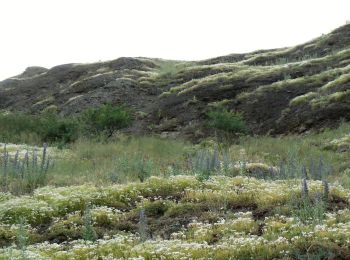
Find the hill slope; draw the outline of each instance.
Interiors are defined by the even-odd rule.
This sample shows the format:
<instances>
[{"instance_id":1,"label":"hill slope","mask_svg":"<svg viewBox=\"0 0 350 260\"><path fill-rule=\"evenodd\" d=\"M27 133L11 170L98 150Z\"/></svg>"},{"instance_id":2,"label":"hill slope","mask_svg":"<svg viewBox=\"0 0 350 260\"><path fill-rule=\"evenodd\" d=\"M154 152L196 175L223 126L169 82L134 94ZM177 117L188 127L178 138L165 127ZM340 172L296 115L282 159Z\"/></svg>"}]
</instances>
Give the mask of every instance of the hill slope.
<instances>
[{"instance_id":1,"label":"hill slope","mask_svg":"<svg viewBox=\"0 0 350 260\"><path fill-rule=\"evenodd\" d=\"M345 25L328 34L304 44L289 48L258 51L245 54L234 54L196 62L173 61L144 58L120 58L112 61L87 64L66 64L47 69L39 67L30 67L22 74L0 82L0 109L33 113L39 113L45 110L56 110L62 115L70 115L78 113L87 108L110 102L117 104L125 104L133 108L138 119L130 130L134 132L154 132L172 135L180 135L192 138L199 138L208 134L202 126L205 113L212 107L223 105L230 109L242 112L247 123L252 132L258 134L281 134L291 132L301 133L308 130L335 126L343 119L350 120L350 25Z\"/></svg>"}]
</instances>

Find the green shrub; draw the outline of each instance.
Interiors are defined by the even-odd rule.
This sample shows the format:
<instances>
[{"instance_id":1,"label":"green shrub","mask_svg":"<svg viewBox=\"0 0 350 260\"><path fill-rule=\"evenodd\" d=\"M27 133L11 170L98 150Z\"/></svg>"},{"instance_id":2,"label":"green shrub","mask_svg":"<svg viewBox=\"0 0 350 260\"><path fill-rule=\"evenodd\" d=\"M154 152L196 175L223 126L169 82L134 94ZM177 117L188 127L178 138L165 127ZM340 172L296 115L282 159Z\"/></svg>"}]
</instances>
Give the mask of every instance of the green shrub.
<instances>
[{"instance_id":1,"label":"green shrub","mask_svg":"<svg viewBox=\"0 0 350 260\"><path fill-rule=\"evenodd\" d=\"M79 126L78 121L73 118L62 118L50 113L40 118L40 127L38 130L38 132L41 137L42 141L52 143L66 144L74 141L78 139Z\"/></svg>"},{"instance_id":2,"label":"green shrub","mask_svg":"<svg viewBox=\"0 0 350 260\"><path fill-rule=\"evenodd\" d=\"M23 114L16 113L0 114L0 142L8 142L19 143L24 142L31 143L40 141L40 136L36 133L38 128L38 120L32 116L28 116Z\"/></svg>"},{"instance_id":3,"label":"green shrub","mask_svg":"<svg viewBox=\"0 0 350 260\"><path fill-rule=\"evenodd\" d=\"M77 140L80 132L90 135L94 135L98 136L102 133L107 135L107 137L111 137L115 131L126 127L130 125L132 121L132 117L130 113L126 108L119 106L115 107L109 104L99 108L86 110L79 119L72 117L61 117L54 113L46 113L39 115L32 115L17 113L0 114L0 142L9 143L16 143L41 144L45 142L52 144L64 145L73 142Z\"/></svg>"},{"instance_id":4,"label":"green shrub","mask_svg":"<svg viewBox=\"0 0 350 260\"><path fill-rule=\"evenodd\" d=\"M82 119L86 132L94 135L98 135L101 133L105 133L110 138L116 131L129 126L132 122L132 117L129 111L125 107L121 106L113 106L110 104L106 104L99 108L91 109L86 110L82 115Z\"/></svg>"},{"instance_id":5,"label":"green shrub","mask_svg":"<svg viewBox=\"0 0 350 260\"><path fill-rule=\"evenodd\" d=\"M18 143L22 142L31 143L36 143L36 144L45 142L59 144L64 144L72 142L78 138L79 126L77 121L72 118L64 118L52 113L47 113L43 115L30 115L18 113L11 113L0 115L0 142L9 142Z\"/></svg>"},{"instance_id":6,"label":"green shrub","mask_svg":"<svg viewBox=\"0 0 350 260\"><path fill-rule=\"evenodd\" d=\"M224 109L216 109L218 110L213 110L208 112L207 114L208 118L208 127L224 131L224 132L233 133L245 133L247 132L247 128L243 119L242 115L238 113Z\"/></svg>"}]
</instances>

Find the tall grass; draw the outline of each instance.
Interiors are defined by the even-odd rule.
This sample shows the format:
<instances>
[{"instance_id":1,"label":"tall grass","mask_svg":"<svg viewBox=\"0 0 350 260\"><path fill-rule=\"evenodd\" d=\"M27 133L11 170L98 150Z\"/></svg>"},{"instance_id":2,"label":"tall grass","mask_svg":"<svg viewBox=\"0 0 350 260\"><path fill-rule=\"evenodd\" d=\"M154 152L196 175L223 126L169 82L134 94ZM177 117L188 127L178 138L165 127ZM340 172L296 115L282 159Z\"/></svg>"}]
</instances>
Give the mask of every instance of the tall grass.
<instances>
[{"instance_id":1,"label":"tall grass","mask_svg":"<svg viewBox=\"0 0 350 260\"><path fill-rule=\"evenodd\" d=\"M55 159L55 167L50 172L50 177L49 184L62 186L75 184L88 183L92 183L96 185L102 185L108 183L125 183L129 181L143 181L150 176L167 176L171 174L171 167L177 168L182 173L186 172L188 165L185 159L192 145L180 140L164 140L153 137L130 137L122 135L115 139L112 139L108 142L97 142L93 140L84 139L80 139L65 150L65 157Z\"/></svg>"},{"instance_id":2,"label":"tall grass","mask_svg":"<svg viewBox=\"0 0 350 260\"><path fill-rule=\"evenodd\" d=\"M47 184L47 177L48 173L52 168L53 164L51 159L47 151L47 146L45 143L43 146L41 155L39 156L37 151L33 149L32 151L21 151L17 150L13 155L8 150L6 145L4 146L0 162L0 176L1 190L6 192L8 191L12 193L19 194L31 192L40 186L43 186Z\"/></svg>"},{"instance_id":3,"label":"tall grass","mask_svg":"<svg viewBox=\"0 0 350 260\"><path fill-rule=\"evenodd\" d=\"M289 163L294 162L298 167L298 173L304 164L307 168L309 173L315 172L319 171L318 167L323 167L323 171L330 173L330 178L334 180L340 180L348 183L347 176L342 173L346 170L350 168L350 162L348 159L348 152L337 152L325 149L326 143L334 139L342 137L350 132L350 123L343 123L339 128L326 130L320 133L316 133L303 136L294 135L281 137L257 136L244 136L240 138L239 145L232 146L231 149L241 150L241 152L232 154L235 160L243 159L247 161L262 162L272 165L279 166L281 162Z\"/></svg>"},{"instance_id":4,"label":"tall grass","mask_svg":"<svg viewBox=\"0 0 350 260\"><path fill-rule=\"evenodd\" d=\"M326 131L322 133L302 137L298 136L292 136L275 138L269 137L240 137L238 144L229 146L215 144L215 142L206 142L206 145L194 145L181 140L166 140L155 137L135 137L120 135L111 138L106 142L100 142L93 139L80 138L68 147L54 155L55 167L46 167L49 169L42 179L34 180L29 187L45 185L63 186L86 183L91 183L95 185L104 185L114 183L125 183L131 181L144 181L151 176L166 176L184 174L193 174L204 180L209 178L213 174L217 174L233 176L241 174L258 178L277 179L303 178L333 181L338 180L347 187L350 187L350 176L346 175L345 170L350 167L350 163L347 157L349 153L341 153L323 149L325 143L329 140L341 137L350 131L350 124L343 124L339 129ZM17 156L12 150L11 159L3 159L8 157L2 152L0 172L4 182L11 181L13 191L22 182L21 178L5 177L5 175L14 176L21 176L22 167L28 173L35 171L32 167L27 168L23 162L32 162L34 157L41 157L29 150L26 156L26 151L22 151L21 156ZM247 175L246 165L259 162L271 167L271 174L262 173L257 175ZM36 168L41 170L43 166L38 159ZM23 178L28 185L29 179ZM31 176L29 173L23 176Z\"/></svg>"}]
</instances>

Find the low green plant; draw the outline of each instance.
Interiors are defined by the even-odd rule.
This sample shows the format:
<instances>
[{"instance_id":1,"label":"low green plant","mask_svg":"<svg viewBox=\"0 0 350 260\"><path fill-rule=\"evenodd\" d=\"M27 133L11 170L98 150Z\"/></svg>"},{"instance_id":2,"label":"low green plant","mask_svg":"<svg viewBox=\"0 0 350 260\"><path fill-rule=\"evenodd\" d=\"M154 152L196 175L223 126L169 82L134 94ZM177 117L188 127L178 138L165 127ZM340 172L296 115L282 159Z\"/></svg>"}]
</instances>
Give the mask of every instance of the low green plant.
<instances>
[{"instance_id":1,"label":"low green plant","mask_svg":"<svg viewBox=\"0 0 350 260\"><path fill-rule=\"evenodd\" d=\"M317 223L324 219L326 211L325 203L319 198L316 198L315 201L312 201L308 198L303 198L296 208L293 211L293 215L298 218L303 222L310 222Z\"/></svg>"},{"instance_id":2,"label":"low green plant","mask_svg":"<svg viewBox=\"0 0 350 260\"><path fill-rule=\"evenodd\" d=\"M327 209L327 202L329 194L329 189L327 181L323 181L323 195L319 191L315 194L314 198L311 198L309 191L308 183L304 177L301 183L301 196L300 200L292 200L293 207L292 214L303 222L310 222L317 223L321 221L325 218L325 214Z\"/></svg>"},{"instance_id":3,"label":"low green plant","mask_svg":"<svg viewBox=\"0 0 350 260\"><path fill-rule=\"evenodd\" d=\"M90 206L89 205L85 208L83 216L84 227L83 228L82 238L86 241L95 241L96 239L96 235L95 231L93 227L93 223Z\"/></svg>"},{"instance_id":4,"label":"low green plant","mask_svg":"<svg viewBox=\"0 0 350 260\"><path fill-rule=\"evenodd\" d=\"M149 158L143 157L139 158L138 158L135 165L134 166L137 173L137 176L140 181L143 182L152 175L153 165L153 163Z\"/></svg>"},{"instance_id":5,"label":"low green plant","mask_svg":"<svg viewBox=\"0 0 350 260\"><path fill-rule=\"evenodd\" d=\"M17 234L17 246L21 253L21 258L22 260L27 259L26 254L26 249L28 241L28 236L27 231L25 225L25 220L24 218L20 218L19 228Z\"/></svg>"},{"instance_id":6,"label":"low green plant","mask_svg":"<svg viewBox=\"0 0 350 260\"><path fill-rule=\"evenodd\" d=\"M143 242L144 242L149 239L150 235L149 232L149 228L147 223L147 219L146 215L145 210L144 208L141 208L139 215L138 231L140 236L140 240Z\"/></svg>"}]
</instances>

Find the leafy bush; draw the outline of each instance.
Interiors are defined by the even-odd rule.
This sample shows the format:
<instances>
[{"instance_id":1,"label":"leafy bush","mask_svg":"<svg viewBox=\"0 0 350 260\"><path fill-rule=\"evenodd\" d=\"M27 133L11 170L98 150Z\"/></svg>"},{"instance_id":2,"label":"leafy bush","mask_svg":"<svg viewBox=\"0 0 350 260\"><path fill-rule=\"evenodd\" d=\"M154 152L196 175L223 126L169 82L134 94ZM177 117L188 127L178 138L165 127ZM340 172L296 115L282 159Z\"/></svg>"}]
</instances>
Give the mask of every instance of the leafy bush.
<instances>
[{"instance_id":1,"label":"leafy bush","mask_svg":"<svg viewBox=\"0 0 350 260\"><path fill-rule=\"evenodd\" d=\"M31 143L36 142L41 140L37 133L38 125L38 121L36 118L22 114L17 113L15 114L10 113L6 114L0 114L0 142L10 142L17 143L24 142Z\"/></svg>"},{"instance_id":2,"label":"leafy bush","mask_svg":"<svg viewBox=\"0 0 350 260\"><path fill-rule=\"evenodd\" d=\"M60 144L65 144L74 141L78 138L79 126L77 121L72 118L63 118L53 113L49 113L42 115L30 115L18 113L0 114L0 141L17 143L21 142L32 143L37 143L35 144L46 142Z\"/></svg>"},{"instance_id":3,"label":"leafy bush","mask_svg":"<svg viewBox=\"0 0 350 260\"><path fill-rule=\"evenodd\" d=\"M38 130L38 132L41 137L42 141L47 142L53 143L66 144L74 141L78 139L79 126L78 122L73 118L61 118L54 114L48 114L38 120L40 121L40 127Z\"/></svg>"},{"instance_id":4,"label":"leafy bush","mask_svg":"<svg viewBox=\"0 0 350 260\"><path fill-rule=\"evenodd\" d=\"M112 136L114 132L130 125L132 121L132 117L130 113L126 108L119 106L115 107L109 104L99 108L86 110L79 119L72 117L61 117L54 113L46 113L39 115L32 115L17 113L0 114L0 142L22 143L23 142L30 144L40 144L44 142L52 144L62 145L73 142L77 140L80 132L90 135L94 135L98 136L102 133L108 137Z\"/></svg>"},{"instance_id":5,"label":"leafy bush","mask_svg":"<svg viewBox=\"0 0 350 260\"><path fill-rule=\"evenodd\" d=\"M214 110L210 111L207 113L208 119L208 127L213 128L227 132L232 133L245 133L247 132L247 128L241 114L226 110L227 109L217 109L219 110Z\"/></svg>"},{"instance_id":6,"label":"leafy bush","mask_svg":"<svg viewBox=\"0 0 350 260\"><path fill-rule=\"evenodd\" d=\"M91 134L98 135L101 133L105 133L110 138L116 131L129 126L132 122L132 117L129 111L125 107L121 106L113 106L110 104L106 104L99 108L91 109L86 110L83 115L82 119L86 132Z\"/></svg>"}]
</instances>

